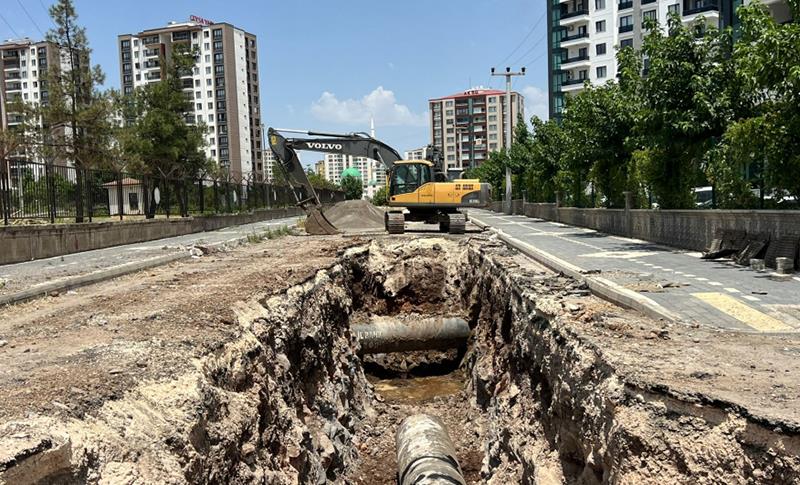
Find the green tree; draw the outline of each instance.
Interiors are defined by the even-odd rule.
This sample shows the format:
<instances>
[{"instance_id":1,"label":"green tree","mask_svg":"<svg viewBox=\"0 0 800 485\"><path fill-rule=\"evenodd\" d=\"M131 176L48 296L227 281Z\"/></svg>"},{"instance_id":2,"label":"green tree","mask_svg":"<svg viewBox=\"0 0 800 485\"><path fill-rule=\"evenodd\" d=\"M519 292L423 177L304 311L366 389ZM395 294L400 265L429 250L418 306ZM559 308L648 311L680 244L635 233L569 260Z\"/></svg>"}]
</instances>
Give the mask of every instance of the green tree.
<instances>
[{"instance_id":1,"label":"green tree","mask_svg":"<svg viewBox=\"0 0 800 485\"><path fill-rule=\"evenodd\" d=\"M314 172L310 167L306 172L307 177L309 181L313 187L319 189L338 190L339 186Z\"/></svg>"},{"instance_id":2,"label":"green tree","mask_svg":"<svg viewBox=\"0 0 800 485\"><path fill-rule=\"evenodd\" d=\"M787 0L795 21L784 24L777 23L764 6L757 2L738 8L737 13L741 21L741 36L735 45L734 60L738 83L747 95L747 101L752 104L751 116L738 119L727 128L724 139L726 150L722 159L731 171L743 172L747 168L757 177L756 183L767 192L779 197L790 195L800 200L800 47L800 24L797 20L800 16L800 0Z\"/></svg>"},{"instance_id":3,"label":"green tree","mask_svg":"<svg viewBox=\"0 0 800 485\"><path fill-rule=\"evenodd\" d=\"M363 194L363 189L362 182L360 178L349 175L345 175L342 179L340 183L341 189L344 191L346 200L354 200L361 199Z\"/></svg>"},{"instance_id":4,"label":"green tree","mask_svg":"<svg viewBox=\"0 0 800 485\"><path fill-rule=\"evenodd\" d=\"M644 176L662 208L687 208L693 206L692 187L703 182L702 174L709 158L707 153L716 146L734 112L738 102L731 87L734 77L729 59L732 52L732 38L729 31L719 31L706 25L702 20L688 26L683 24L679 16L671 15L667 24L668 36L658 28L651 28L645 39L641 53L649 62L647 74L639 79L639 85L632 89L640 95L641 106L636 114L635 124L637 137L636 170Z\"/></svg>"},{"instance_id":5,"label":"green tree","mask_svg":"<svg viewBox=\"0 0 800 485\"><path fill-rule=\"evenodd\" d=\"M62 60L50 63L42 81L48 95L41 102L42 133L43 147L54 147L55 153L47 154L54 158L67 158L78 169L102 166L111 159L112 139L112 107L109 97L98 89L105 79L99 66L90 64L90 50L85 29L78 24L78 16L72 0L59 0L48 10L55 26L46 35L46 40L59 48ZM76 173L76 222L82 222L84 210L82 197L85 174L79 169Z\"/></svg>"},{"instance_id":6,"label":"green tree","mask_svg":"<svg viewBox=\"0 0 800 485\"><path fill-rule=\"evenodd\" d=\"M554 120L544 121L534 116L531 121L533 128L530 146L530 160L524 176L528 194L530 200L538 202L554 202L558 188L556 180L561 163L562 152L566 144L566 134L560 125Z\"/></svg>"},{"instance_id":7,"label":"green tree","mask_svg":"<svg viewBox=\"0 0 800 485\"><path fill-rule=\"evenodd\" d=\"M496 200L501 200L504 194L505 180L505 168L507 164L507 156L504 149L499 151L490 152L489 157L477 167L469 169L465 171L464 178L471 179L478 179L491 185L493 198Z\"/></svg>"},{"instance_id":8,"label":"green tree","mask_svg":"<svg viewBox=\"0 0 800 485\"><path fill-rule=\"evenodd\" d=\"M373 205L381 207L382 206L386 206L388 203L388 191L386 186L381 186L375 194L371 201Z\"/></svg>"}]
</instances>

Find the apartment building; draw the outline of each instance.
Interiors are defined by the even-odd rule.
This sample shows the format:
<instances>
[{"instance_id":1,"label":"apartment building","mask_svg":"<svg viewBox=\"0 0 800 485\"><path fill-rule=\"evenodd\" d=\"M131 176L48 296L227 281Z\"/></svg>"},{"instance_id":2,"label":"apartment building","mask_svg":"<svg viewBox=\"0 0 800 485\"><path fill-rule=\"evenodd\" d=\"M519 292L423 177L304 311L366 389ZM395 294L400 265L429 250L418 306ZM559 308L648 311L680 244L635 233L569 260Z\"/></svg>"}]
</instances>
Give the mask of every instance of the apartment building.
<instances>
[{"instance_id":1,"label":"apartment building","mask_svg":"<svg viewBox=\"0 0 800 485\"><path fill-rule=\"evenodd\" d=\"M166 26L118 36L120 63L120 76L123 93L130 94L138 87L157 82L164 78L174 49L179 44L194 50L196 62L192 71L180 78L186 95L192 104L191 111L186 114L187 122L202 123L207 127L206 142L206 155L214 160L234 178L245 180L265 180L265 150L263 149L258 66L258 49L256 36L227 23L216 23L192 16L189 22L171 22Z\"/></svg>"},{"instance_id":2,"label":"apartment building","mask_svg":"<svg viewBox=\"0 0 800 485\"><path fill-rule=\"evenodd\" d=\"M404 151L404 160L425 160L426 147L422 147L406 151Z\"/></svg>"},{"instance_id":3,"label":"apartment building","mask_svg":"<svg viewBox=\"0 0 800 485\"><path fill-rule=\"evenodd\" d=\"M51 66L56 65L62 68L59 51L55 45L45 41L34 41L28 38L20 40L10 40L0 44L0 92L0 130L13 129L22 123L21 115L13 111L12 104L17 101L21 101L37 105L48 100L48 93L46 76ZM30 158L24 153L20 153L20 158Z\"/></svg>"},{"instance_id":4,"label":"apartment building","mask_svg":"<svg viewBox=\"0 0 800 485\"><path fill-rule=\"evenodd\" d=\"M735 10L742 0L547 0L548 38L552 39L548 46L549 100L550 118L559 118L563 110L566 95L582 90L587 80L595 86L617 77L616 55L618 48L629 46L639 49L647 32L644 24L649 20L655 20L665 29L669 13L677 13L685 23L692 23L701 17L710 25L721 27L736 25ZM765 0L778 22L791 20L791 14L785 0Z\"/></svg>"},{"instance_id":5,"label":"apartment building","mask_svg":"<svg viewBox=\"0 0 800 485\"><path fill-rule=\"evenodd\" d=\"M490 152L502 149L505 145L505 131L507 110L505 104L505 91L480 88L476 88L444 97L428 100L431 119L430 130L431 144L438 148L444 156L445 167L448 177L455 178L464 170L478 166L487 159ZM511 92L511 115L514 127L519 115L524 116L524 97L516 92Z\"/></svg>"},{"instance_id":6,"label":"apartment building","mask_svg":"<svg viewBox=\"0 0 800 485\"><path fill-rule=\"evenodd\" d=\"M363 196L366 198L372 198L379 188L386 185L386 179L387 175L386 168L381 162L364 157L340 154L325 154L322 163L322 174L325 179L336 184L340 184L344 173L353 175L361 178L363 190Z\"/></svg>"}]
</instances>

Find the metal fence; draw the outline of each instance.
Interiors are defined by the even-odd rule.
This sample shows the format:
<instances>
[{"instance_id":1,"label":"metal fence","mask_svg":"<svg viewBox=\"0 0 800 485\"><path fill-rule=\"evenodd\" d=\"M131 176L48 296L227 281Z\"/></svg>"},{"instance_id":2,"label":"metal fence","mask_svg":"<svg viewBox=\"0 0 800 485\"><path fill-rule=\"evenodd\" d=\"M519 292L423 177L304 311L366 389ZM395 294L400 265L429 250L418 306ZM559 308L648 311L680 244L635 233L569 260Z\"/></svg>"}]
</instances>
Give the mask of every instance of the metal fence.
<instances>
[{"instance_id":1,"label":"metal fence","mask_svg":"<svg viewBox=\"0 0 800 485\"><path fill-rule=\"evenodd\" d=\"M306 197L302 190L287 186L250 180L222 179L205 177L191 178L177 178L144 176L107 170L81 169L69 166L13 161L6 164L0 163L0 217L6 226L17 220L36 220L54 222L78 222L113 219L202 215L244 212L259 209L292 206L297 204L293 189L301 199ZM344 201L344 192L318 188L317 193L323 203Z\"/></svg>"}]
</instances>

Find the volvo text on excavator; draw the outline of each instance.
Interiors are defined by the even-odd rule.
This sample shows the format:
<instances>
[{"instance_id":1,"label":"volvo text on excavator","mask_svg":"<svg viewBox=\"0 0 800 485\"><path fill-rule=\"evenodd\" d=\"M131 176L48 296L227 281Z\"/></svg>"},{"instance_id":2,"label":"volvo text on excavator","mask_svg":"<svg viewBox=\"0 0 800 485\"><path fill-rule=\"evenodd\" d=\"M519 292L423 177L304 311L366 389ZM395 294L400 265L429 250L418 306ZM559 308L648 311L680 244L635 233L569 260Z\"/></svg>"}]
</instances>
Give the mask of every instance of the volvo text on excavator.
<instances>
[{"instance_id":1,"label":"volvo text on excavator","mask_svg":"<svg viewBox=\"0 0 800 485\"><path fill-rule=\"evenodd\" d=\"M268 138L270 147L290 184L303 189L304 196L296 195L298 204L307 212L306 231L310 234L335 234L339 232L324 216L321 203L300 162L297 151L302 150L366 157L382 163L387 168L387 201L390 208L385 217L385 229L392 234L402 234L405 229L405 221L421 221L438 224L442 232L461 234L465 231L466 217L459 209L470 207L486 207L491 199L491 187L477 179L460 179L448 181L443 169L442 157L436 149L428 148L425 160L403 160L396 150L384 143L364 133L338 134L268 128ZM286 138L280 132L303 134L307 137Z\"/></svg>"}]
</instances>

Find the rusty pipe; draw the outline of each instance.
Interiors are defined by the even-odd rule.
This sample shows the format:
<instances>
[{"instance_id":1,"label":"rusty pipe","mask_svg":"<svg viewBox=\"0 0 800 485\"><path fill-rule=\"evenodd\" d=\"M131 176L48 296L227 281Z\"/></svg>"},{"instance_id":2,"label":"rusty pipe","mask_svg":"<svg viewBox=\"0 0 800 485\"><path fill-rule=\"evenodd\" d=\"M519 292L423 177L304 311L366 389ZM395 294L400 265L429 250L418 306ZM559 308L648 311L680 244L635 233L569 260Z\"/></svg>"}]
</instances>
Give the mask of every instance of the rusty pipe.
<instances>
[{"instance_id":1,"label":"rusty pipe","mask_svg":"<svg viewBox=\"0 0 800 485\"><path fill-rule=\"evenodd\" d=\"M463 318L457 317L438 317L426 318L410 323L389 317L377 316L372 318L369 324L357 324L351 326L351 330L356 336L361 348L359 353L366 354L430 350L445 350L463 345L468 339L470 332L469 326Z\"/></svg>"},{"instance_id":2,"label":"rusty pipe","mask_svg":"<svg viewBox=\"0 0 800 485\"><path fill-rule=\"evenodd\" d=\"M455 448L444 424L438 417L425 414L416 414L405 418L399 426L396 436L396 443L398 470L398 485L418 484L423 485L465 485L465 481L456 457Z\"/></svg>"}]
</instances>

